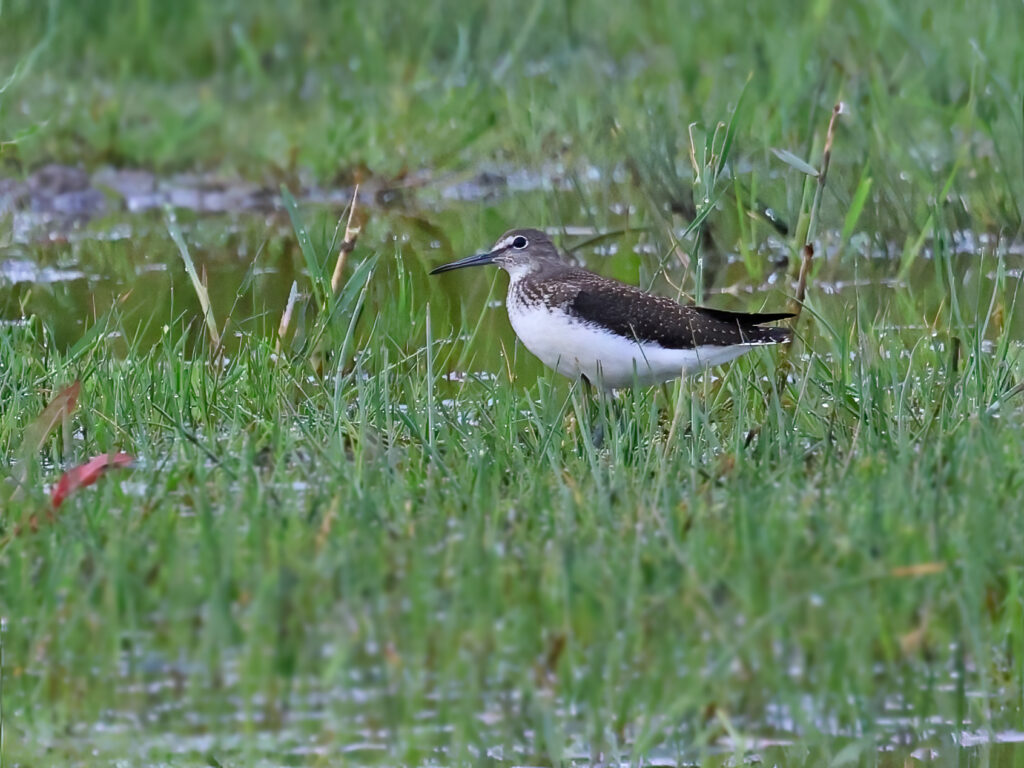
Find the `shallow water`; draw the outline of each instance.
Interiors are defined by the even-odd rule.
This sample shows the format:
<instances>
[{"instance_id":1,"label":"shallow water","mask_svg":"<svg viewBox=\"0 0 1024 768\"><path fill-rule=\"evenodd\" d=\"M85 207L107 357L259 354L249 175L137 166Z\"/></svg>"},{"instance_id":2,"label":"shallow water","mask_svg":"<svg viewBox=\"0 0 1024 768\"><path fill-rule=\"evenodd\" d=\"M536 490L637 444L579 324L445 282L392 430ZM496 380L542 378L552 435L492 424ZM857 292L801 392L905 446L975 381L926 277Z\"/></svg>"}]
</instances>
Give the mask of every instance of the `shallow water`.
<instances>
[{"instance_id":1,"label":"shallow water","mask_svg":"<svg viewBox=\"0 0 1024 768\"><path fill-rule=\"evenodd\" d=\"M459 705L462 692L433 686L417 712L395 732L388 725L387 713L402 709L403 691L390 678L386 665L362 664L328 686L320 679L293 678L272 694L247 692L240 673L241 659L227 652L217 681L204 681L204 670L141 651L124 657L115 705L104 710L94 722L55 725L34 747L73 764L140 766L210 764L209 760L263 766L354 763L394 765L407 763L412 755L429 765L475 765L518 766L549 765L550 754L526 711L531 706L513 693L499 693L500 682L473 718L474 744L491 745L483 748L460 746L445 713ZM1003 728L985 728L938 715L923 721L899 695L886 699L885 714L871 728L842 726L818 712L816 702L809 696L796 702L769 702L763 723L724 717L717 737L697 747L688 726L652 722L654 738L646 734L643 766L671 766L761 764L782 766L851 765L903 766L913 765L1014 766L1024 764L1024 731L1011 723ZM610 737L610 745L597 754L586 745L584 718L571 703L553 698L543 706L568 727L561 765L637 766L631 751L639 734L630 728ZM953 677L938 684L949 691L951 708L957 681ZM808 736L814 744L828 743L829 753L807 750ZM334 650L324 647L322 663L329 666ZM379 656L379 649L367 648L367 659ZM984 699L982 692L968 692L968 698ZM135 638L140 649L146 646L146 637ZM26 713L8 714L16 722Z\"/></svg>"},{"instance_id":2,"label":"shallow water","mask_svg":"<svg viewBox=\"0 0 1024 768\"><path fill-rule=\"evenodd\" d=\"M91 174L60 166L46 166L25 180L0 180L0 321L4 323L39 317L58 347L70 347L99 316L116 305L122 318L122 333L143 347L181 329L200 315L194 290L168 234L164 211L172 207L198 268L205 275L218 323L230 319L226 345L235 334L274 335L293 281L303 282L305 267L278 190L241 181L189 175L160 179L145 171L104 169ZM458 324L463 308L484 310L486 337L510 343L514 340L504 315L500 287L491 295L494 271L476 270L428 279L429 268L488 246L507 226L551 222L551 210L565 223L550 227L573 252L587 267L671 295L692 296L694 287L677 255L663 252L652 232L632 227L635 191L614 173L604 180L593 168L572 174L557 166L536 173L507 169L439 178L412 178L393 186L365 185L359 193L358 211L363 230L349 267L373 252L382 254L375 280L385 286L405 273L423 302L444 300L450 322L439 332ZM962 314L985 313L1000 280L1013 296L1024 268L1024 243L958 230L943 247L941 263L933 258L931 242L906 269L900 265L901 247L859 233L840 248L837 233L826 233L819 245L809 298L826 320L856 310L863 319L883 320L895 294L912 294L921 314L922 327L904 329L917 335L946 304L949 290L935 276L940 269L955 280ZM767 309L783 306L796 289L789 244L768 231L748 255L712 249L703 259L704 303L731 309ZM336 238L352 188L326 189L300 184L295 187L312 240L322 246ZM484 344L479 368L496 367L498 343ZM1014 309L1004 320L1018 336L1024 331L1024 313ZM580 201L580 180L593 182L596 190L585 204ZM587 246L601 232L613 233Z\"/></svg>"}]
</instances>

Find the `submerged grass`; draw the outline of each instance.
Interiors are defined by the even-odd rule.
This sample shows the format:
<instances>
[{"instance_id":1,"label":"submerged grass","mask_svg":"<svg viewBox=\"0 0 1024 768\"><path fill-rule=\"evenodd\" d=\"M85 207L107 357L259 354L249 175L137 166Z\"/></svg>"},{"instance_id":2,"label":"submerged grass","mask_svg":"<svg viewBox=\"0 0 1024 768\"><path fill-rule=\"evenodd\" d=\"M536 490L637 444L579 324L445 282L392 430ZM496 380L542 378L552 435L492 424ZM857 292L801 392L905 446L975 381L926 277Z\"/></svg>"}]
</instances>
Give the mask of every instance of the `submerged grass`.
<instances>
[{"instance_id":1,"label":"submerged grass","mask_svg":"<svg viewBox=\"0 0 1024 768\"><path fill-rule=\"evenodd\" d=\"M291 230L268 218L253 236L240 222L213 248L202 242L204 220L181 216L168 237L163 221L140 219L134 247L167 265L191 264L186 294L146 283L129 246L95 241L9 246L19 259L93 259L137 295L89 285L92 305L57 287L4 288L0 340L0 454L20 485L0 484L3 759L15 765L125 760L182 765L364 762L465 764L676 759L716 766L750 753L783 765L902 764L919 744L936 748L938 764L1016 764L1020 752L950 750L951 738L1018 727L1024 688L1024 496L1019 287L1022 143L1020 5L834 3L782 6L645 3L419 4L147 3L42 4L10 0L0 6L0 63L17 74L0 93L0 142L13 175L45 160L219 169L300 188L304 179L553 164L570 187L477 206L463 218L430 208L373 213L335 278L342 231L282 193ZM446 295L422 274L433 256L482 246L510 224L626 231L599 244L650 256L592 265L620 276L755 308L746 291L779 306L794 288L767 258L797 256L810 228L819 234L796 342L787 356L765 350L687 382L592 403L579 388L540 371L489 308L501 279L455 276ZM69 497L52 523L30 527L60 466L121 449L139 458L134 469ZM44 439L40 460L15 458L27 430L56 392L82 381L74 432ZM806 174L825 148L828 112L839 97L852 111L838 122L827 188ZM248 255L236 290L213 269L218 248ZM66 314L88 315L69 342ZM992 238L962 250L963 230Z\"/></svg>"}]
</instances>

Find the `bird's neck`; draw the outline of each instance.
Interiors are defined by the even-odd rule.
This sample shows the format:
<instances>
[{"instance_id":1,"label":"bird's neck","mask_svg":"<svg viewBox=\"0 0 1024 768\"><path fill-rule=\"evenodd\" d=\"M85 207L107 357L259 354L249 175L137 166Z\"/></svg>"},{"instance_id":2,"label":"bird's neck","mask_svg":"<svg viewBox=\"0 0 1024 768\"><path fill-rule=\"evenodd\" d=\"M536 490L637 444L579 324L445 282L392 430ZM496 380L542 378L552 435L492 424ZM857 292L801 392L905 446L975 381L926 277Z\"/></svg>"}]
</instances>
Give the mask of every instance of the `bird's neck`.
<instances>
[{"instance_id":1,"label":"bird's neck","mask_svg":"<svg viewBox=\"0 0 1024 768\"><path fill-rule=\"evenodd\" d=\"M510 264L504 268L509 276L509 283L510 289L521 281L537 273L538 269L535 265L528 265Z\"/></svg>"},{"instance_id":2,"label":"bird's neck","mask_svg":"<svg viewBox=\"0 0 1024 768\"><path fill-rule=\"evenodd\" d=\"M526 264L510 264L504 267L510 276L510 285L515 284L523 280L537 281L561 277L574 271L572 265L552 259L553 260L541 260Z\"/></svg>"},{"instance_id":3,"label":"bird's neck","mask_svg":"<svg viewBox=\"0 0 1024 768\"><path fill-rule=\"evenodd\" d=\"M568 296L572 289L571 282L566 282L565 278L570 276L576 271L571 266L558 262L543 262L538 264L507 270L510 277L507 301L510 311L517 311L540 304L549 304Z\"/></svg>"}]
</instances>

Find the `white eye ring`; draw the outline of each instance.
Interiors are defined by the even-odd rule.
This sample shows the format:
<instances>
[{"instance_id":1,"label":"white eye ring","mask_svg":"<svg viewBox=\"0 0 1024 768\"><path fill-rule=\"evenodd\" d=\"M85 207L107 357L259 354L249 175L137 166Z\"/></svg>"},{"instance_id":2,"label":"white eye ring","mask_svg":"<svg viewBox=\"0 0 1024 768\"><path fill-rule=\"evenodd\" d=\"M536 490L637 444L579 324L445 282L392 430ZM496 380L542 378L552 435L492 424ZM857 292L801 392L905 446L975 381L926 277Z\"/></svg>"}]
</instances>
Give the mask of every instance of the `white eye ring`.
<instances>
[{"instance_id":1,"label":"white eye ring","mask_svg":"<svg viewBox=\"0 0 1024 768\"><path fill-rule=\"evenodd\" d=\"M516 249L521 250L526 248L529 244L527 238L521 235L515 237L512 241L511 246Z\"/></svg>"}]
</instances>

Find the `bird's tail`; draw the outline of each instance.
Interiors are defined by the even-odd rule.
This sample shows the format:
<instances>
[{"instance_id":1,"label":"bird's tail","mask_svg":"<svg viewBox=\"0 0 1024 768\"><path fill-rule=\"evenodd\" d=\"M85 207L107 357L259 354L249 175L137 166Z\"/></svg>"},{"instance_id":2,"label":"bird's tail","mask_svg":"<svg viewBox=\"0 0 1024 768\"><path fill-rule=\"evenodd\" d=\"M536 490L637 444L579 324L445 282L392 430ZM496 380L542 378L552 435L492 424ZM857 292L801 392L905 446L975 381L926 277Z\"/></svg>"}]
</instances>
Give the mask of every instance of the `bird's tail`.
<instances>
[{"instance_id":1,"label":"bird's tail","mask_svg":"<svg viewBox=\"0 0 1024 768\"><path fill-rule=\"evenodd\" d=\"M788 343L792 337L792 330L788 328L776 327L763 327L762 324L794 317L793 313L786 312L776 313L746 313L703 307L699 307L701 312L720 321L736 325L744 339L744 343L753 344L767 344Z\"/></svg>"},{"instance_id":2,"label":"bird's tail","mask_svg":"<svg viewBox=\"0 0 1024 768\"><path fill-rule=\"evenodd\" d=\"M755 326L741 327L741 331L747 343L752 344L769 344L788 343L792 338L792 330L788 328L776 327L766 327L754 325Z\"/></svg>"},{"instance_id":3,"label":"bird's tail","mask_svg":"<svg viewBox=\"0 0 1024 768\"><path fill-rule=\"evenodd\" d=\"M705 307L699 307L700 312L718 320L729 323L737 323L742 327L753 326L794 317L793 313L786 312L776 313L752 313L736 312Z\"/></svg>"}]
</instances>

